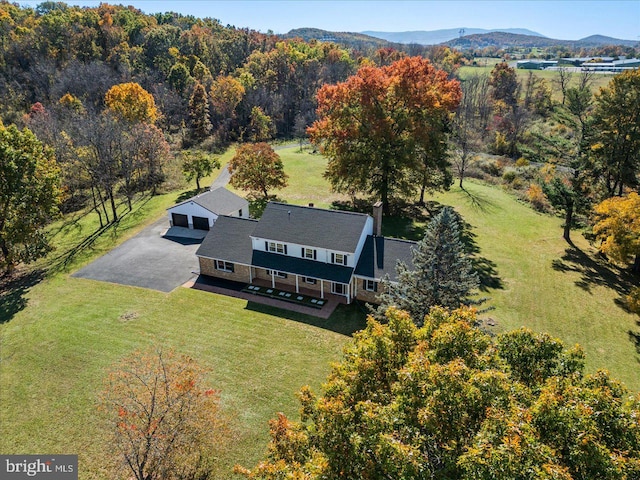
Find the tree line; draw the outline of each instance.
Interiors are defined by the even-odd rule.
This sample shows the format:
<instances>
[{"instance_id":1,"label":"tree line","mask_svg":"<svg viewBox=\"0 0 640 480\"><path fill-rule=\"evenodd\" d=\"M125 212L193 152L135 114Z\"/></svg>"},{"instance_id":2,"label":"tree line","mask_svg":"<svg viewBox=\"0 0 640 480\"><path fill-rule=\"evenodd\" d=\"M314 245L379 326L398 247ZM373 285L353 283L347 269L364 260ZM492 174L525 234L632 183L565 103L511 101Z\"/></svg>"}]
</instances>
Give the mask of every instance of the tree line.
<instances>
[{"instance_id":1,"label":"tree line","mask_svg":"<svg viewBox=\"0 0 640 480\"><path fill-rule=\"evenodd\" d=\"M404 51L388 48L366 51L348 50L335 44L276 37L174 13L147 15L133 8L103 4L96 8L72 7L60 2L44 2L33 10L2 1L0 10L0 114L5 124L28 126L47 147L53 147L60 171L64 210L92 206L104 226L118 219L119 201L130 207L136 194L156 191L164 180L163 166L178 148L214 151L233 141L256 143L279 137L309 136L330 160L325 174L335 191L381 197L387 213L393 200L415 199L422 204L426 193L451 186L454 166L461 186L472 154L485 151L547 165L529 194L543 197L565 215L565 237L568 241L577 214L583 214L605 199L638 189L638 73L630 72L614 77L609 86L593 96L588 72L572 83L569 72L560 71L555 86L531 73L523 82L506 62L498 63L489 76L455 79L463 55L445 47L431 48L412 58ZM185 151L185 174L199 180L212 161L190 161L203 155ZM551 99L554 86L563 94L561 103Z\"/></svg>"}]
</instances>

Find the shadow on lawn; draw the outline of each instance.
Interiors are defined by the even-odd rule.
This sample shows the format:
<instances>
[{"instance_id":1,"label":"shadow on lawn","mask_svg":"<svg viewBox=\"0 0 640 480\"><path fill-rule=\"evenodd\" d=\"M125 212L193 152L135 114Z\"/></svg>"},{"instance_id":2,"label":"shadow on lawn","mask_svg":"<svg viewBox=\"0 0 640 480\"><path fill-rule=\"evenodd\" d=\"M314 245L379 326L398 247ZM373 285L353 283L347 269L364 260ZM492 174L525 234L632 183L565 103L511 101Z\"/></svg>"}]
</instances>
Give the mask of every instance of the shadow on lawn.
<instances>
[{"instance_id":1,"label":"shadow on lawn","mask_svg":"<svg viewBox=\"0 0 640 480\"><path fill-rule=\"evenodd\" d=\"M444 205L434 201L427 201L424 205L396 202L389 206L393 214L384 217L382 227L382 235L414 241L421 241L424 237L427 225L432 218L440 213ZM467 252L471 257L473 269L478 275L480 282L480 292L486 292L490 289L503 289L504 285L498 274L496 263L480 255L480 249L475 241L476 236L471 225L465 221L458 213L454 211L457 217L462 230L461 239ZM354 202L334 202L332 206L336 209L361 212L370 214L372 201L364 199L358 199ZM463 189L461 193L467 197L478 210L489 211L496 208L495 204L489 199L483 196L474 194Z\"/></svg>"},{"instance_id":2,"label":"shadow on lawn","mask_svg":"<svg viewBox=\"0 0 640 480\"><path fill-rule=\"evenodd\" d=\"M288 310L250 301L248 301L246 309L252 311L276 316L297 322L328 330L341 334L349 336L362 329L366 326L366 316L365 309L356 302L350 305L338 305L336 309L329 319L324 319Z\"/></svg>"},{"instance_id":3,"label":"shadow on lawn","mask_svg":"<svg viewBox=\"0 0 640 480\"><path fill-rule=\"evenodd\" d=\"M461 193L464 194L467 200L470 204L473 209L485 213L490 213L496 210L497 208L496 204L486 195L481 194L467 190L463 187L460 187Z\"/></svg>"},{"instance_id":4,"label":"shadow on lawn","mask_svg":"<svg viewBox=\"0 0 640 480\"><path fill-rule=\"evenodd\" d=\"M26 308L28 301L26 296L30 289L41 281L44 277L45 272L42 270L36 270L5 280L0 280L0 325L9 322L17 313Z\"/></svg>"},{"instance_id":5,"label":"shadow on lawn","mask_svg":"<svg viewBox=\"0 0 640 480\"><path fill-rule=\"evenodd\" d=\"M634 332L630 330L628 332L629 338L634 345L637 353L640 355L640 332ZM640 358L637 358L638 363L640 363Z\"/></svg>"},{"instance_id":6,"label":"shadow on lawn","mask_svg":"<svg viewBox=\"0 0 640 480\"><path fill-rule=\"evenodd\" d=\"M587 254L574 245L567 248L561 259L553 260L552 265L554 270L562 272L575 272L580 274L580 278L574 284L590 294L594 286L604 286L613 290L620 296L613 301L618 306L629 313L624 297L629 294L632 287L637 284L638 278L628 271L609 264L604 258ZM635 332L629 329L628 334L630 340L634 345L640 355L640 331ZM640 319L636 324L640 326ZM640 357L636 360L640 363Z\"/></svg>"},{"instance_id":7,"label":"shadow on lawn","mask_svg":"<svg viewBox=\"0 0 640 480\"><path fill-rule=\"evenodd\" d=\"M113 221L108 224L101 227L82 238L80 234L82 230L81 224L79 222L81 217L65 223L64 229L76 229L78 232L78 237L82 239L75 245L60 254L47 259L46 268L53 273L67 270L75 259L82 253L88 250L105 234L110 234L114 240L123 232L136 225L136 221L123 226L123 220L129 218L136 219L144 215L142 208L151 199L151 195L146 195L136 202L134 208L126 211L120 214L117 220ZM123 204L119 204L118 208L121 208ZM63 228L61 228L58 233L62 232Z\"/></svg>"},{"instance_id":8,"label":"shadow on lawn","mask_svg":"<svg viewBox=\"0 0 640 480\"><path fill-rule=\"evenodd\" d=\"M633 275L625 270L617 268L606 262L605 258L594 257L584 252L576 246L569 246L562 257L553 261L552 266L554 270L562 272L575 272L580 274L580 279L575 282L576 285L585 291L591 293L592 287L603 285L613 290L621 296L628 294L634 283ZM621 303L616 302L621 306Z\"/></svg>"}]
</instances>

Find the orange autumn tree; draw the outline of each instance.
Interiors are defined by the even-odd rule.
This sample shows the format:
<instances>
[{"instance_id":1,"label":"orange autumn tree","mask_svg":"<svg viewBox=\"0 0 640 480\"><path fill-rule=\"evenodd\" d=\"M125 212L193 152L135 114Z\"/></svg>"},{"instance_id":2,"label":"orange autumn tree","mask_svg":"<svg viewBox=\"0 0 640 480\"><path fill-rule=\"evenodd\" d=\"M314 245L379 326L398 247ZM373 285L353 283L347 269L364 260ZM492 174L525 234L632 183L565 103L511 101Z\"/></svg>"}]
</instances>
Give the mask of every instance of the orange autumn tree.
<instances>
[{"instance_id":1,"label":"orange autumn tree","mask_svg":"<svg viewBox=\"0 0 640 480\"><path fill-rule=\"evenodd\" d=\"M282 162L278 154L265 142L246 144L239 147L235 155L228 164L228 169L231 174L230 185L236 188L262 194L264 199L268 200L269 196L268 191L272 189L278 189L286 187L288 177L284 171Z\"/></svg>"},{"instance_id":2,"label":"orange autumn tree","mask_svg":"<svg viewBox=\"0 0 640 480\"><path fill-rule=\"evenodd\" d=\"M353 194L359 192L375 195L383 201L385 213L389 211L389 200L394 197L407 197L419 190L423 198L425 190L448 188L452 180L446 155L446 132L450 116L460 103L461 91L458 80L450 80L445 72L438 70L427 60L421 57L406 57L384 67L365 66L344 82L323 86L318 93L318 119L308 130L312 142L320 147L329 160L325 175L335 191Z\"/></svg>"},{"instance_id":3,"label":"orange autumn tree","mask_svg":"<svg viewBox=\"0 0 640 480\"><path fill-rule=\"evenodd\" d=\"M151 348L145 351L137 351L122 360L109 375L100 401L109 418L112 437L109 444L110 453L118 452L117 468L126 472L125 478L132 476L137 480L196 478L206 478L213 467L213 454L219 441L221 431L218 410L218 392L203 386L205 371L192 357L177 355L173 350L163 351Z\"/></svg>"},{"instance_id":4,"label":"orange autumn tree","mask_svg":"<svg viewBox=\"0 0 640 480\"><path fill-rule=\"evenodd\" d=\"M137 83L132 82L115 85L109 89L105 96L105 102L108 109L120 117L132 123L154 123L157 119L159 115L153 96Z\"/></svg>"}]
</instances>

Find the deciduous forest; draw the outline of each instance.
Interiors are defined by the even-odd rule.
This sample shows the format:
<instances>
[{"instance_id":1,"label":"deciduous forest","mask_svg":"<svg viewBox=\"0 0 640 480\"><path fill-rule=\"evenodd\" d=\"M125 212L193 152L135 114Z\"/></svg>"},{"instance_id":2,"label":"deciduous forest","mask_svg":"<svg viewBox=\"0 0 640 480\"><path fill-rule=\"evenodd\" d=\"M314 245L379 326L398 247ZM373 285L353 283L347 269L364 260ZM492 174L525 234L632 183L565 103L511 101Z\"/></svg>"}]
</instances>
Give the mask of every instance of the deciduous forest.
<instances>
[{"instance_id":1,"label":"deciduous forest","mask_svg":"<svg viewBox=\"0 0 640 480\"><path fill-rule=\"evenodd\" d=\"M2 395L13 415L1 429L5 448L23 448L40 425L39 408L53 410L52 433L39 444L50 448L59 438L70 438L93 478L105 478L101 437L108 417L114 444L127 462L124 471L138 478L227 478L235 462L235 474L251 478L588 478L635 479L640 473L639 398L607 373L587 371L583 349L527 329L495 334L469 305L490 309L477 295L499 289L526 304L524 309L501 308L524 325L539 316L534 303L550 299L518 296L540 277L516 265L522 276L499 277L515 254L505 252L501 265L481 256L470 224L454 209L429 200L454 192L495 231L498 217L490 208L500 202L504 223L517 234L542 229L505 220L514 211L557 222L533 239L550 252L543 269L583 275L569 287L592 295L598 286L616 291L616 304L594 309L620 308L636 329L613 332L640 352L640 286L640 68L609 75L564 68L542 74L515 69L511 51L490 48L460 51L452 47L388 44L343 34L327 42L261 32L171 12L149 15L135 8L106 4L91 9L49 1L30 9L0 0L0 301L0 327L14 359L4 365L3 382L13 386ZM292 203L309 203L301 178L313 189L326 189L322 205L361 211L382 200L386 227L402 233L402 240L417 240L412 271L399 262L397 283L380 280L379 310L350 304L326 321L221 296L201 301L205 293L185 288L166 294L109 284L104 293L66 274L134 234L118 231L120 221L133 231L204 188L219 168L232 189L248 191L253 217L277 192L296 185ZM153 351L128 357L112 373L97 414L94 388L111 361L138 342L170 340L220 369L211 373L189 357ZM292 382L319 382L345 342L342 363L336 363L318 397L306 386L300 391L301 421L280 414L271 423L271 443L257 449L266 438L265 410L293 398ZM563 45L539 52L539 58L615 54L640 57L640 48L616 46L575 50ZM581 323L561 310L554 322L580 326L590 340L609 328ZM55 234L74 236L67 250L45 266ZM137 410L148 403L164 406L161 420ZM69 379L37 392L44 376ZM634 368L636 358L626 355L619 372ZM296 152L277 153L279 142L295 145ZM135 206L161 199L145 213ZM203 387L210 376L220 391ZM105 232L101 248L87 253ZM519 236L516 248L529 255ZM267 448L265 460L249 468ZM600 342L585 347L599 353ZM67 300L61 308L50 298Z\"/></svg>"}]
</instances>

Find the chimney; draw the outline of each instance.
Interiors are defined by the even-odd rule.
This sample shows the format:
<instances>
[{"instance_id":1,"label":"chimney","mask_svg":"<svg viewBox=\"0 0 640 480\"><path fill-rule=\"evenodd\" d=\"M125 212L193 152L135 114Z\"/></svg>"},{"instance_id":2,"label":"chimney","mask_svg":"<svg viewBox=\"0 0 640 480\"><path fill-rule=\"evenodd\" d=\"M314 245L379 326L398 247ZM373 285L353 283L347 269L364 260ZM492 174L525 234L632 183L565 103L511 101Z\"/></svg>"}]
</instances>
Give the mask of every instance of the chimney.
<instances>
[{"instance_id":1,"label":"chimney","mask_svg":"<svg viewBox=\"0 0 640 480\"><path fill-rule=\"evenodd\" d=\"M381 236L382 227L383 209L383 202L378 200L373 206L373 232L374 236Z\"/></svg>"}]
</instances>

